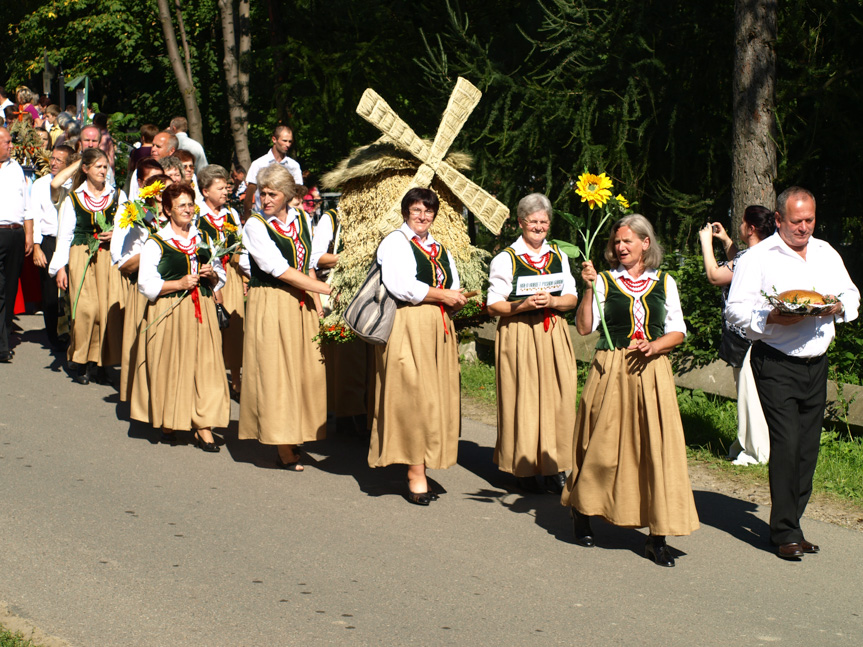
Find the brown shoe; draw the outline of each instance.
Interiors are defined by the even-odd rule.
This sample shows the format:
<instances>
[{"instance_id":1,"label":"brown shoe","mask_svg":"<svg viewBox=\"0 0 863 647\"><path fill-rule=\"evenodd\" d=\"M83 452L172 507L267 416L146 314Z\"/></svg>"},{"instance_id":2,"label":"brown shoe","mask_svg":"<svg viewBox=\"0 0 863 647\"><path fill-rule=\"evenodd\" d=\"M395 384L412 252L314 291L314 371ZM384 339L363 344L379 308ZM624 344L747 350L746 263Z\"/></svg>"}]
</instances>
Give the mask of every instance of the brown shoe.
<instances>
[{"instance_id":1,"label":"brown shoe","mask_svg":"<svg viewBox=\"0 0 863 647\"><path fill-rule=\"evenodd\" d=\"M813 554L820 552L820 547L807 541L804 539L800 541L800 546L804 553Z\"/></svg>"},{"instance_id":2,"label":"brown shoe","mask_svg":"<svg viewBox=\"0 0 863 647\"><path fill-rule=\"evenodd\" d=\"M788 543L779 545L777 553L780 558L787 559L798 559L804 555L804 551L800 543Z\"/></svg>"}]
</instances>

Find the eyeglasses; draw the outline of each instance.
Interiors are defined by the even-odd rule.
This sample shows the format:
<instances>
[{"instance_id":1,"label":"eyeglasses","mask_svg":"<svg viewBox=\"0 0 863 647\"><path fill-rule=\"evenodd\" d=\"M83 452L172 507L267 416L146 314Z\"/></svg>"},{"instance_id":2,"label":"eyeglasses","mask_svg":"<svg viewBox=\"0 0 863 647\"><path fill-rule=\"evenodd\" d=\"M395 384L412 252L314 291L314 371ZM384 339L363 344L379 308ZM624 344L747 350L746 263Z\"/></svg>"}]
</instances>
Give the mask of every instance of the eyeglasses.
<instances>
[{"instance_id":1,"label":"eyeglasses","mask_svg":"<svg viewBox=\"0 0 863 647\"><path fill-rule=\"evenodd\" d=\"M414 216L423 215L423 214L427 216L433 217L436 212L432 210L428 209L416 208L410 208L409 213Z\"/></svg>"},{"instance_id":2,"label":"eyeglasses","mask_svg":"<svg viewBox=\"0 0 863 647\"><path fill-rule=\"evenodd\" d=\"M529 220L521 222L530 227L548 228L550 225L550 221L542 221Z\"/></svg>"}]
</instances>

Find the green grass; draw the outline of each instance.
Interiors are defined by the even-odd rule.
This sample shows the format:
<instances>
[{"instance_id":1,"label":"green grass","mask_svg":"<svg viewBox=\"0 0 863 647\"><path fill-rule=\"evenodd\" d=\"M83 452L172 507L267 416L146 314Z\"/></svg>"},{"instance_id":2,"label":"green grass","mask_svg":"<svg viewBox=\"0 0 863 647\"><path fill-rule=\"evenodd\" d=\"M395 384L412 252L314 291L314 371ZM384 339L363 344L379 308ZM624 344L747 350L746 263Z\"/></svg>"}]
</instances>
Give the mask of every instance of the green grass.
<instances>
[{"instance_id":1,"label":"green grass","mask_svg":"<svg viewBox=\"0 0 863 647\"><path fill-rule=\"evenodd\" d=\"M21 634L17 632L14 634L10 632L1 625L0 626L0 647L39 647L28 640L23 638Z\"/></svg>"},{"instance_id":2,"label":"green grass","mask_svg":"<svg viewBox=\"0 0 863 647\"><path fill-rule=\"evenodd\" d=\"M461 390L463 395L476 399L491 405L496 405L496 392L495 371L494 367L480 361L464 361L461 365Z\"/></svg>"},{"instance_id":3,"label":"green grass","mask_svg":"<svg viewBox=\"0 0 863 647\"><path fill-rule=\"evenodd\" d=\"M688 455L692 459L708 464L730 474L751 478L753 482L767 483L768 473L767 465L736 466L725 458L737 434L737 413L735 401L709 395L701 391L678 388L678 401L686 438ZM841 499L863 505L863 438L854 437L846 427L827 427L823 432L819 459L814 480L814 491L831 494ZM481 362L463 362L462 367L462 395L493 405L496 403L494 367ZM587 365L580 362L578 366L579 393L586 377Z\"/></svg>"}]
</instances>

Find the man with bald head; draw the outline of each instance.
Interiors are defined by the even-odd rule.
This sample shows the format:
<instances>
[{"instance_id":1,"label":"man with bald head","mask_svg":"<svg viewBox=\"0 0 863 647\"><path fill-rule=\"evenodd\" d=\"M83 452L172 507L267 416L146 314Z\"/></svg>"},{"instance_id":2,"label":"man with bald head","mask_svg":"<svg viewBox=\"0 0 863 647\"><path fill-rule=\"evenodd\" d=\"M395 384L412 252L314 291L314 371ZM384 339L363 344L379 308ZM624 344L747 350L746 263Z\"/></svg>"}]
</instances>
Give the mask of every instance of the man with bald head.
<instances>
[{"instance_id":1,"label":"man with bald head","mask_svg":"<svg viewBox=\"0 0 863 647\"><path fill-rule=\"evenodd\" d=\"M800 521L811 494L825 409L828 368L826 352L835 334L835 324L856 319L861 295L850 278L840 254L826 242L814 237L816 206L814 195L802 187L791 187L777 197L776 233L754 246L737 261L725 313L727 322L745 331L746 337L752 340L751 365L764 415L768 426L770 443L769 474L771 500L770 539L782 559L799 560L803 555L820 552L819 546L806 540L801 528ZM764 296L789 290L810 290L820 293L829 304L816 315L786 314L772 305Z\"/></svg>"},{"instance_id":2,"label":"man with bald head","mask_svg":"<svg viewBox=\"0 0 863 647\"><path fill-rule=\"evenodd\" d=\"M168 131L162 131L155 136L152 145L151 156L157 159L161 159L173 156L174 152L178 149L179 145L177 137Z\"/></svg>"},{"instance_id":3,"label":"man with bald head","mask_svg":"<svg viewBox=\"0 0 863 647\"><path fill-rule=\"evenodd\" d=\"M14 354L10 346L10 337L14 314L14 306L18 289L18 281L25 256L31 253L33 245L32 215L28 213L29 194L23 170L19 164L11 157L12 149L11 135L5 127L0 127L0 362L10 362Z\"/></svg>"}]
</instances>

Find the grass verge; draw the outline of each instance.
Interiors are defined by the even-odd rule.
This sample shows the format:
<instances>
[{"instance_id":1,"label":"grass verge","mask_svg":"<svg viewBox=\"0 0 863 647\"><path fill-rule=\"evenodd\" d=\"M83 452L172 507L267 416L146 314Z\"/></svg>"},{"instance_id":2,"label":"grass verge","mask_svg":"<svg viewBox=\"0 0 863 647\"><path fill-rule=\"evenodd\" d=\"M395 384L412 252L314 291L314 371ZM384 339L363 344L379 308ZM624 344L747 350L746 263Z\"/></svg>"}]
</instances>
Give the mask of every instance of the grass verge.
<instances>
[{"instance_id":1,"label":"grass verge","mask_svg":"<svg viewBox=\"0 0 863 647\"><path fill-rule=\"evenodd\" d=\"M724 458L737 433L737 413L735 401L708 395L701 391L678 388L678 401L686 437L688 454L691 459L707 464L729 474L766 484L768 479L767 465L737 466ZM847 428L832 426L824 429L822 433L820 453L813 485L814 491L828 494L840 500L863 506L863 438L853 436ZM462 395L494 407L496 403L495 376L494 367L481 362L462 362ZM584 363L579 363L579 391L585 380L587 368Z\"/></svg>"},{"instance_id":2,"label":"grass verge","mask_svg":"<svg viewBox=\"0 0 863 647\"><path fill-rule=\"evenodd\" d=\"M21 634L17 632L13 634L0 624L0 647L39 647L29 640L25 639Z\"/></svg>"}]
</instances>

